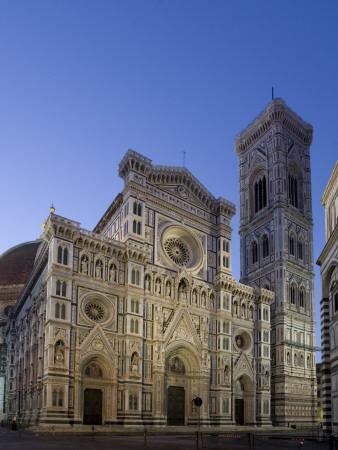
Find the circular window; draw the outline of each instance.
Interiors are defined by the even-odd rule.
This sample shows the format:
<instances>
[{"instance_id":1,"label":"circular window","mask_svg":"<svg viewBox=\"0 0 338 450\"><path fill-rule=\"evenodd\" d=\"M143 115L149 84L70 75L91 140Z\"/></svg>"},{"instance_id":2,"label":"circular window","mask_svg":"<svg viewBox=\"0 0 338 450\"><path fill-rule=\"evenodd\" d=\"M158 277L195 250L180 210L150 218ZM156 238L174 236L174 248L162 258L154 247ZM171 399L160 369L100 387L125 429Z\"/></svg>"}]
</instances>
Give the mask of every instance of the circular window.
<instances>
[{"instance_id":1,"label":"circular window","mask_svg":"<svg viewBox=\"0 0 338 450\"><path fill-rule=\"evenodd\" d=\"M203 249L199 240L186 228L180 225L167 225L162 229L161 236L161 252L166 258L169 261L180 267L184 267L188 269L197 269L201 266L203 259L202 257L203 253Z\"/></svg>"},{"instance_id":2,"label":"circular window","mask_svg":"<svg viewBox=\"0 0 338 450\"><path fill-rule=\"evenodd\" d=\"M252 342L251 336L246 332L245 331L241 331L237 333L236 333L234 337L234 341L235 345L239 351L247 351L251 348Z\"/></svg>"},{"instance_id":3,"label":"circular window","mask_svg":"<svg viewBox=\"0 0 338 450\"><path fill-rule=\"evenodd\" d=\"M94 321L97 322L102 321L103 318L104 320L104 310L102 306L99 303L95 302L91 302L87 303L84 309L86 314L89 319Z\"/></svg>"},{"instance_id":4,"label":"circular window","mask_svg":"<svg viewBox=\"0 0 338 450\"><path fill-rule=\"evenodd\" d=\"M115 313L115 307L113 303L106 297L102 295L98 294L89 294L82 299L81 303L80 314L83 319L87 322L88 321L95 323L106 324L114 321Z\"/></svg>"},{"instance_id":5,"label":"circular window","mask_svg":"<svg viewBox=\"0 0 338 450\"><path fill-rule=\"evenodd\" d=\"M182 266L186 265L189 261L190 257L189 256L189 251L187 247L184 242L179 239L175 238L170 238L164 243L164 247L170 259L176 264L180 266Z\"/></svg>"}]
</instances>

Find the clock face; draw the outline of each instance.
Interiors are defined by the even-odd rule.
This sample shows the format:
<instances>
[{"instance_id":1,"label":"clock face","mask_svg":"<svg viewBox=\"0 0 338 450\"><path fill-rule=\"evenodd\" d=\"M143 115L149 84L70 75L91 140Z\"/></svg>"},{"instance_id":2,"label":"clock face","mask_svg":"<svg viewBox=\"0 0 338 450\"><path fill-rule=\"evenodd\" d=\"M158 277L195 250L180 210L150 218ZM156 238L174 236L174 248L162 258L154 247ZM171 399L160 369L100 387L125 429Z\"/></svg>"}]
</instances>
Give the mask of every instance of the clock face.
<instances>
[{"instance_id":1,"label":"clock face","mask_svg":"<svg viewBox=\"0 0 338 450\"><path fill-rule=\"evenodd\" d=\"M103 343L99 340L95 340L92 345L94 349L99 350L101 350L103 347Z\"/></svg>"}]
</instances>

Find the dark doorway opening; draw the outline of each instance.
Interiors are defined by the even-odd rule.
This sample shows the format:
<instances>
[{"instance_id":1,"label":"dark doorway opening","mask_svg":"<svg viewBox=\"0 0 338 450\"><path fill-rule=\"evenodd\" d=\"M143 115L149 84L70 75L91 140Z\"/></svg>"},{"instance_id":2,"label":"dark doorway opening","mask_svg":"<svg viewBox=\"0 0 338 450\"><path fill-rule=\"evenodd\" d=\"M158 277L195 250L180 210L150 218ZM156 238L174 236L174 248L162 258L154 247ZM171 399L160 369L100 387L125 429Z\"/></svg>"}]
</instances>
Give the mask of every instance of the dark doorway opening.
<instances>
[{"instance_id":1,"label":"dark doorway opening","mask_svg":"<svg viewBox=\"0 0 338 450\"><path fill-rule=\"evenodd\" d=\"M185 406L185 392L183 387L177 387L171 386L168 388L167 411L167 426L184 426Z\"/></svg>"},{"instance_id":2,"label":"dark doorway opening","mask_svg":"<svg viewBox=\"0 0 338 450\"><path fill-rule=\"evenodd\" d=\"M244 399L235 399L235 423L238 425L244 425Z\"/></svg>"},{"instance_id":3,"label":"dark doorway opening","mask_svg":"<svg viewBox=\"0 0 338 450\"><path fill-rule=\"evenodd\" d=\"M99 389L85 389L84 394L84 409L83 424L94 425L102 425L102 391Z\"/></svg>"}]
</instances>

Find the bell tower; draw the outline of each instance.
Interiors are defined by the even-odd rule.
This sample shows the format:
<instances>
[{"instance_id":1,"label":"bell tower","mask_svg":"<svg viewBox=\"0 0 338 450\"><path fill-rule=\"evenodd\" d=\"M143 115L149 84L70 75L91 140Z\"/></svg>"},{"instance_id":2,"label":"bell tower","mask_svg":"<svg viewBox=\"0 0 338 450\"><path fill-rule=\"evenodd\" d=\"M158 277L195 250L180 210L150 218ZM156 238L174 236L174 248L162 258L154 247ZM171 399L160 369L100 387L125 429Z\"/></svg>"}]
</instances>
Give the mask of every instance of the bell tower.
<instances>
[{"instance_id":1,"label":"bell tower","mask_svg":"<svg viewBox=\"0 0 338 450\"><path fill-rule=\"evenodd\" d=\"M271 413L273 424L280 425L308 423L316 422L316 387L314 285L313 234L310 159L310 148L313 130L312 126L304 121L288 108L282 99L273 99L267 107L235 140L236 152L239 159L240 205L240 228L241 282L256 288L271 289L275 294L275 300L271 306Z\"/></svg>"}]
</instances>

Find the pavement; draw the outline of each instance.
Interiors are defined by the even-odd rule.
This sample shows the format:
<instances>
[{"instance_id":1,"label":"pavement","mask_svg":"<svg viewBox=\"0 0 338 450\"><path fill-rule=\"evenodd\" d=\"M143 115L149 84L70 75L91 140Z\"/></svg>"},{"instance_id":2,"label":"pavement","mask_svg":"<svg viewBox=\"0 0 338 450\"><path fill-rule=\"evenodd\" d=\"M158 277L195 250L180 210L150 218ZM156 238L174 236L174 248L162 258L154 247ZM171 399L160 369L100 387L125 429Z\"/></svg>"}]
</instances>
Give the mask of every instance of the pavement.
<instances>
[{"instance_id":1,"label":"pavement","mask_svg":"<svg viewBox=\"0 0 338 450\"><path fill-rule=\"evenodd\" d=\"M244 449L255 450L302 449L325 450L329 449L328 439L324 440L309 430L300 431L294 430L259 429L255 428L253 432L242 426L240 431L234 429L230 430L223 430L208 429L203 431L202 438L196 439L196 430L192 427L180 427L180 433L173 429L150 431L144 437L144 432L121 429L112 431L101 431L97 430L92 433L90 427L84 431L82 426L81 431L45 431L39 432L35 430L23 431L16 431L0 428L0 450L7 450L81 450L125 450L153 449L184 450L211 450L215 449L230 450ZM300 448L301 438L304 438L304 444Z\"/></svg>"}]
</instances>

